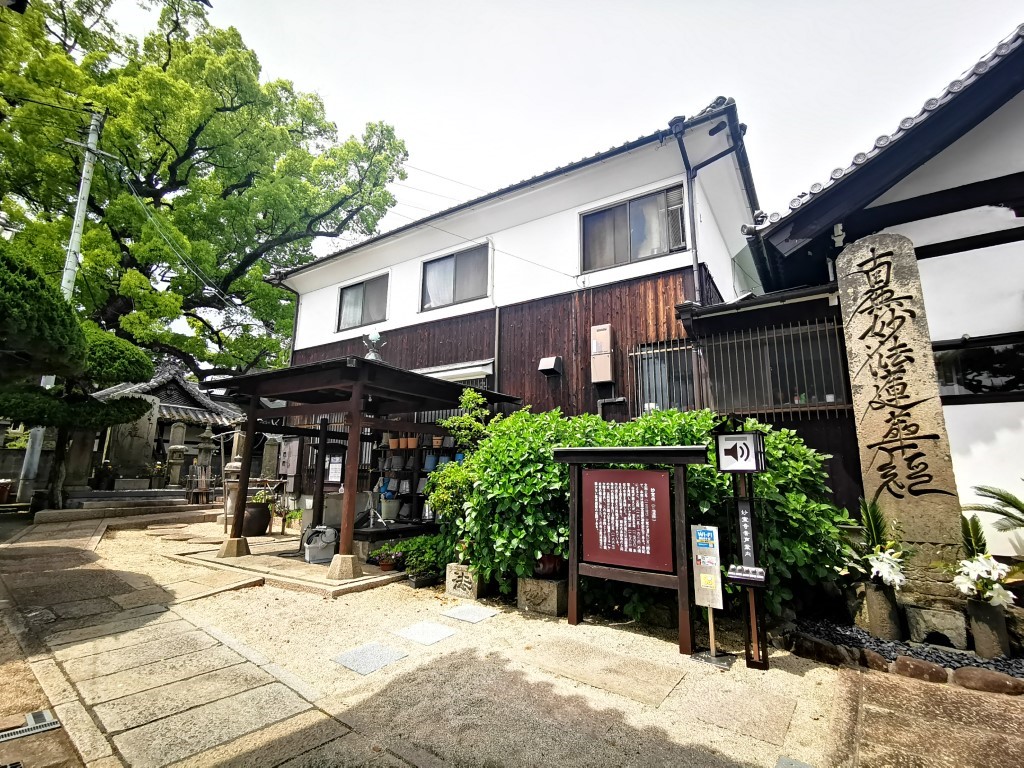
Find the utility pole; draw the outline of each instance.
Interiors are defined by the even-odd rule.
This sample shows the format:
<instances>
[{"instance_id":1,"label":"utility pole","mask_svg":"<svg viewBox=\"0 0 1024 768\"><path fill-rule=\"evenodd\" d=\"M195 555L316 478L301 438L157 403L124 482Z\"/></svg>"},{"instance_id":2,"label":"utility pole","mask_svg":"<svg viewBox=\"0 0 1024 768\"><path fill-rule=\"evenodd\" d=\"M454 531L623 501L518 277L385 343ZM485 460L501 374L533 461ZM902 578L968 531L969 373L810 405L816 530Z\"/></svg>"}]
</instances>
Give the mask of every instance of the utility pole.
<instances>
[{"instance_id":1,"label":"utility pole","mask_svg":"<svg viewBox=\"0 0 1024 768\"><path fill-rule=\"evenodd\" d=\"M66 254L66 259L61 282L61 291L66 301L71 302L73 297L73 290L78 268L82 235L98 145L103 116L98 113L92 113L73 224ZM45 428L37 426L30 431L29 440L21 471L17 498L17 502L30 502L36 481ZM55 384L55 376L44 376L39 383L44 389Z\"/></svg>"}]
</instances>

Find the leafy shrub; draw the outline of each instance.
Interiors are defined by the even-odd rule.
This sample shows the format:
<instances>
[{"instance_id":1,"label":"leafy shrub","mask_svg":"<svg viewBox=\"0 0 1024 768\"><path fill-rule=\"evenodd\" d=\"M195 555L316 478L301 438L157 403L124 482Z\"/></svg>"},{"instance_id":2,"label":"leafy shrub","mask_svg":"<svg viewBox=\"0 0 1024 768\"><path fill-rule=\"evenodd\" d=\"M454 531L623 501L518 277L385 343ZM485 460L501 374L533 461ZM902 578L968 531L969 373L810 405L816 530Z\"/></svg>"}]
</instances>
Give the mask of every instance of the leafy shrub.
<instances>
[{"instance_id":1,"label":"leafy shrub","mask_svg":"<svg viewBox=\"0 0 1024 768\"><path fill-rule=\"evenodd\" d=\"M444 574L448 563L452 561L454 554L444 536L439 534L430 536L420 536L404 540L394 546L404 554L404 561L407 572L413 575L435 575L439 576Z\"/></svg>"},{"instance_id":2,"label":"leafy shrub","mask_svg":"<svg viewBox=\"0 0 1024 768\"><path fill-rule=\"evenodd\" d=\"M450 552L453 559L463 562L465 549L464 540L464 532L465 506L473 489L475 479L469 463L449 462L431 473L425 490L428 495L428 503L440 527L440 536L444 538L446 550Z\"/></svg>"},{"instance_id":3,"label":"leafy shrub","mask_svg":"<svg viewBox=\"0 0 1024 768\"><path fill-rule=\"evenodd\" d=\"M703 445L710 447L719 417L711 411L659 411L624 424L606 423L593 414L564 419L558 410L537 414L523 410L487 427L487 436L468 458L458 486L457 500L465 499L463 516L457 519L462 557L480 578L496 580L503 591L509 592L516 576L531 576L535 562L543 554L568 555L568 467L553 461L554 447L610 446ZM768 573L767 605L776 613L792 596L791 584L799 580L813 585L832 578L846 558L843 526L854 524L845 511L835 507L829 500L823 456L809 448L791 429L776 430L751 419L742 428L764 432L768 470L754 479L763 563ZM731 478L716 471L713 452L709 450L710 464L687 469L687 488L691 520L733 526ZM614 601L628 614L639 615L651 599L635 588L630 596L619 595ZM452 486L447 486L448 501L452 501Z\"/></svg>"}]
</instances>

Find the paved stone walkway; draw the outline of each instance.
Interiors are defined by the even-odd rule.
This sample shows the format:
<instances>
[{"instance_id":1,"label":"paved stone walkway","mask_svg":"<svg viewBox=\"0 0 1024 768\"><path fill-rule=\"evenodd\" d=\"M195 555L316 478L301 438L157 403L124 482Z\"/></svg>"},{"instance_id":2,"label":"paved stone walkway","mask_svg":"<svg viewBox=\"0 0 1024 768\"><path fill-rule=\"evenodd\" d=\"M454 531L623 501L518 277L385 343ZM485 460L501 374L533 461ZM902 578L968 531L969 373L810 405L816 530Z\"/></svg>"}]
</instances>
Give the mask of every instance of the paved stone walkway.
<instances>
[{"instance_id":1,"label":"paved stone walkway","mask_svg":"<svg viewBox=\"0 0 1024 768\"><path fill-rule=\"evenodd\" d=\"M773 653L770 673L747 670L739 663L727 674L678 655L665 638L608 625L566 623L501 609L478 624L457 620L456 602L435 592L394 585L333 600L266 587L190 599L231 585L233 576L171 559L173 537L152 538L142 531L119 532L99 546L101 525L85 522L35 526L0 552L0 608L28 666L87 766L367 766L518 765L773 766L986 766L1024 766L1024 701L876 674L825 667L782 652ZM388 663L350 668L333 660L376 644ZM83 764L65 752L30 766ZM180 535L203 535L203 526L191 526Z\"/></svg>"}]
</instances>

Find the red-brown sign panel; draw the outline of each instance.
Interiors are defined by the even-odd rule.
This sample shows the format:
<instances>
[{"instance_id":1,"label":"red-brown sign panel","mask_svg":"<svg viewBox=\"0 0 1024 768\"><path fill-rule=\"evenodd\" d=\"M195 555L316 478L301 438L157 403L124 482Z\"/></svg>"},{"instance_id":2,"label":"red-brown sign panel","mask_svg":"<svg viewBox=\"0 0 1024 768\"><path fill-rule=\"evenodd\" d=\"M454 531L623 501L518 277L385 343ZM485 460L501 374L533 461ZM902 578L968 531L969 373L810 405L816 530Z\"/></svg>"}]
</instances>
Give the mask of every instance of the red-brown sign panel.
<instances>
[{"instance_id":1,"label":"red-brown sign panel","mask_svg":"<svg viewBox=\"0 0 1024 768\"><path fill-rule=\"evenodd\" d=\"M671 512L669 490L669 473L665 471L631 470L584 470L582 487L583 505L583 543L582 562L613 565L674 573Z\"/></svg>"}]
</instances>

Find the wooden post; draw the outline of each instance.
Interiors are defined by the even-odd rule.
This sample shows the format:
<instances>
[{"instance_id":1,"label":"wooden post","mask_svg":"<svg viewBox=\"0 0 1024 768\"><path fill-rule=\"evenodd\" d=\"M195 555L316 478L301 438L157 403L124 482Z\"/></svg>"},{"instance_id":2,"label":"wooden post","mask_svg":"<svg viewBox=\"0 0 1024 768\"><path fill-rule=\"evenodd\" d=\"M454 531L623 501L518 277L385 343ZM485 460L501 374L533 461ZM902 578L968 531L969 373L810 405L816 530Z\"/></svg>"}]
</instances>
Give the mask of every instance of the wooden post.
<instances>
[{"instance_id":1,"label":"wooden post","mask_svg":"<svg viewBox=\"0 0 1024 768\"><path fill-rule=\"evenodd\" d=\"M324 494L325 472L327 451L329 420L325 417L319 421L319 438L316 459L313 495L312 522L313 527L322 525L323 521L325 499Z\"/></svg>"},{"instance_id":2,"label":"wooden post","mask_svg":"<svg viewBox=\"0 0 1024 768\"><path fill-rule=\"evenodd\" d=\"M568 624L573 625L579 624L582 614L582 601L579 589L580 529L580 521L582 514L582 500L580 495L582 483L582 465L573 463L569 467L570 491L569 548L568 604L567 608Z\"/></svg>"},{"instance_id":3,"label":"wooden post","mask_svg":"<svg viewBox=\"0 0 1024 768\"><path fill-rule=\"evenodd\" d=\"M688 543L690 535L686 512L687 496L686 485L687 465L676 465L674 476L674 493L675 555L676 561L678 613L679 624L678 631L680 654L693 654L694 620L691 603L693 591L692 572L688 550Z\"/></svg>"},{"instance_id":4,"label":"wooden post","mask_svg":"<svg viewBox=\"0 0 1024 768\"><path fill-rule=\"evenodd\" d=\"M245 427L245 434L238 485L234 505L231 538L237 539L242 537L243 522L248 493L253 450L255 439L256 411L259 404L258 396L252 395L248 406Z\"/></svg>"},{"instance_id":5,"label":"wooden post","mask_svg":"<svg viewBox=\"0 0 1024 768\"><path fill-rule=\"evenodd\" d=\"M348 441L345 464L343 503L338 555L352 555L354 534L356 504L358 493L358 474L361 452L362 412L362 397L363 387L361 383L354 385L351 397L352 408L348 416Z\"/></svg>"}]
</instances>

